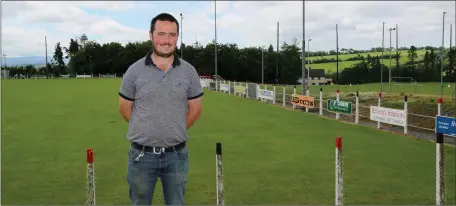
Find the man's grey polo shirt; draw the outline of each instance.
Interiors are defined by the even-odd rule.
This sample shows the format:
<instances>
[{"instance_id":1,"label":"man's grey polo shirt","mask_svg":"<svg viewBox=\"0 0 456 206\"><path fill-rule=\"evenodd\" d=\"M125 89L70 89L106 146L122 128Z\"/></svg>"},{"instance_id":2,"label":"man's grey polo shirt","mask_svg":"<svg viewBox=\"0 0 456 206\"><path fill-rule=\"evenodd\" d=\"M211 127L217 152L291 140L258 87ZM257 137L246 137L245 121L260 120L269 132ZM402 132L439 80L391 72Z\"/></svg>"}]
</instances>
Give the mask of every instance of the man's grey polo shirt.
<instances>
[{"instance_id":1,"label":"man's grey polo shirt","mask_svg":"<svg viewBox=\"0 0 456 206\"><path fill-rule=\"evenodd\" d=\"M188 105L188 100L194 99L202 96L203 92L199 76L195 68L190 64L174 55L174 60L172 65L165 73L153 63L150 51L148 54L130 66L123 77L119 93L120 96L128 100L134 101L127 134L127 139L142 145L158 147L168 147L173 146L188 139L186 125Z\"/></svg>"}]
</instances>

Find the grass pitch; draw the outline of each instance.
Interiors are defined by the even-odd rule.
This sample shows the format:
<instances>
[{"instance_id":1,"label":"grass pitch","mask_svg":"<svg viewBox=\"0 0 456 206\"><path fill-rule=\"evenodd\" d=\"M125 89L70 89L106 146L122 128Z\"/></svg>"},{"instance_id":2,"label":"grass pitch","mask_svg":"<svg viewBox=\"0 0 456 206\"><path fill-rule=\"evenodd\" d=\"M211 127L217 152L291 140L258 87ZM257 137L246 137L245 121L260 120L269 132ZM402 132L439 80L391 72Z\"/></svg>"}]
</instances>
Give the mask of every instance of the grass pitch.
<instances>
[{"instance_id":1,"label":"grass pitch","mask_svg":"<svg viewBox=\"0 0 456 206\"><path fill-rule=\"evenodd\" d=\"M435 143L378 131L373 128L348 124L255 101L207 90L203 100L203 112L201 118L190 130L189 152L190 164L189 182L186 194L186 205L216 205L215 174L215 142L222 142L223 151L225 204L334 204L335 150L335 136L343 137L343 162L345 204L435 204ZM119 79L94 80L12 80L2 81L2 154L1 161L2 177L1 200L3 204L84 204L86 199L86 172L85 151L87 147L94 147L97 205L120 204L129 205L126 171L128 143L125 137L127 125L117 112ZM445 146L446 204L456 204L455 147ZM163 204L161 185L158 181L154 204Z\"/></svg>"}]
</instances>

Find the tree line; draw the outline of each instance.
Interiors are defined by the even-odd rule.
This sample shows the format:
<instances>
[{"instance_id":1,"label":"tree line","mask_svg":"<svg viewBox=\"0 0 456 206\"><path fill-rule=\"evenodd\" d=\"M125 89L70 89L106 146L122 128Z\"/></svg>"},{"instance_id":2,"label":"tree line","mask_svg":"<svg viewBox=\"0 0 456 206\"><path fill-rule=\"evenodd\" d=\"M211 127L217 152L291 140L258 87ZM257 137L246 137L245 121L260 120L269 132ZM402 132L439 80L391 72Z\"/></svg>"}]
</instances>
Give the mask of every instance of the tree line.
<instances>
[{"instance_id":1,"label":"tree line","mask_svg":"<svg viewBox=\"0 0 456 206\"><path fill-rule=\"evenodd\" d=\"M30 65L23 67L9 67L11 77L18 73L30 75L39 74L49 76L59 76L63 74L69 74L73 76L77 74L92 74L96 76L100 74L115 74L120 77L131 64L143 57L152 47L151 41L134 42L128 43L124 46L116 42L101 44L91 40L84 34L75 39L70 39L67 47L63 46L59 42L55 46L52 60L44 67L36 69ZM296 84L302 73L302 66L301 49L296 38L290 42L283 42L278 53L272 45L263 50L259 47L239 48L235 43L217 44L217 73L225 79L248 82L261 82L262 67L264 67L264 83ZM381 71L383 66L383 80L388 82L389 67L382 62L380 55L369 55L365 56L360 54L367 51L356 51L352 49L344 49L344 53L354 53L359 52L357 56L352 57L343 61L359 61L359 63L339 71L339 73L326 71L326 77L332 79L334 83L345 84L368 83L381 82ZM419 47L412 46L406 50L408 59L404 65L395 64L392 69L392 76L411 77L420 82L433 81L440 81L440 49L433 47ZM213 41L204 46L197 42L190 45L183 45L183 59L193 65L201 76L210 76L215 74L215 42ZM444 81L456 81L455 62L456 47L451 49L446 49L444 53ZM311 69L319 69L317 63L337 62L336 58L324 56L334 55L334 51L328 52L319 52L305 53L306 57L311 56L321 56L320 60L313 57ZM419 61L417 53L418 49L426 49L425 57ZM389 61L389 53L385 51L383 61ZM391 56L398 61L403 56L394 54ZM180 56L181 52L179 47L175 53ZM69 59L68 65L64 63L64 59ZM371 51L378 51L380 48L372 48ZM338 62L342 61L339 56Z\"/></svg>"}]
</instances>

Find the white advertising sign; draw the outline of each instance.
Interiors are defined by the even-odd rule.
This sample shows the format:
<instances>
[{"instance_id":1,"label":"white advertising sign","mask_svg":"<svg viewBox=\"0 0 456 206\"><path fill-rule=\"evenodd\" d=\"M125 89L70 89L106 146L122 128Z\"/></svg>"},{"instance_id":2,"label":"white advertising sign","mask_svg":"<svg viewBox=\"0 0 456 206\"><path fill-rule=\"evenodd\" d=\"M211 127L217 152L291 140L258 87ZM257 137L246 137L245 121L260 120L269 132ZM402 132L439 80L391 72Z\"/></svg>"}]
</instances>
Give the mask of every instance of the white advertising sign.
<instances>
[{"instance_id":1,"label":"white advertising sign","mask_svg":"<svg viewBox=\"0 0 456 206\"><path fill-rule=\"evenodd\" d=\"M262 99L266 99L273 100L274 96L273 91L261 89L259 91L259 97Z\"/></svg>"},{"instance_id":2,"label":"white advertising sign","mask_svg":"<svg viewBox=\"0 0 456 206\"><path fill-rule=\"evenodd\" d=\"M375 121L401 126L405 126L407 116L404 110L400 110L381 107L375 106L371 106L370 109L370 120Z\"/></svg>"},{"instance_id":3,"label":"white advertising sign","mask_svg":"<svg viewBox=\"0 0 456 206\"><path fill-rule=\"evenodd\" d=\"M220 84L220 91L224 91L229 92L229 85L227 84Z\"/></svg>"}]
</instances>

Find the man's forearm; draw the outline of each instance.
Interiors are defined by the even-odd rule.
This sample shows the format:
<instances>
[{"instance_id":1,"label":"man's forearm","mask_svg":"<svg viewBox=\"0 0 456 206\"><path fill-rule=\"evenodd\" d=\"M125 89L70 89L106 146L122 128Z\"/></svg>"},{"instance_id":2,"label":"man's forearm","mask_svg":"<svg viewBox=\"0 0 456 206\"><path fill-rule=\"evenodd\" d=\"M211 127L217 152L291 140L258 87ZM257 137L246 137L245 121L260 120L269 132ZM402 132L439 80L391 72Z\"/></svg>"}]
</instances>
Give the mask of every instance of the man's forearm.
<instances>
[{"instance_id":1,"label":"man's forearm","mask_svg":"<svg viewBox=\"0 0 456 206\"><path fill-rule=\"evenodd\" d=\"M189 129L199 117L200 115L200 110L196 109L190 109L190 107L187 113L187 121L186 125L187 129Z\"/></svg>"},{"instance_id":2,"label":"man's forearm","mask_svg":"<svg viewBox=\"0 0 456 206\"><path fill-rule=\"evenodd\" d=\"M125 110L121 110L120 113L124 120L128 122L130 121L131 115L131 109L123 109Z\"/></svg>"}]
</instances>

